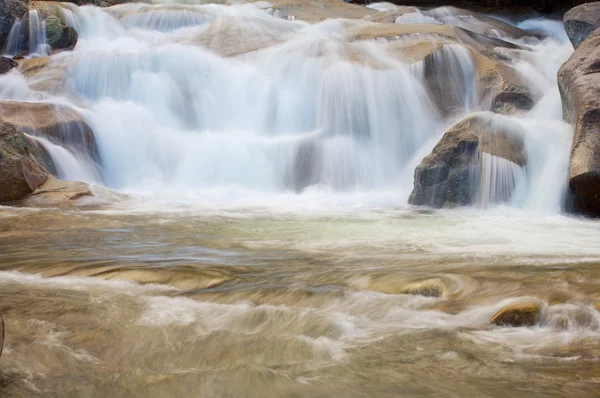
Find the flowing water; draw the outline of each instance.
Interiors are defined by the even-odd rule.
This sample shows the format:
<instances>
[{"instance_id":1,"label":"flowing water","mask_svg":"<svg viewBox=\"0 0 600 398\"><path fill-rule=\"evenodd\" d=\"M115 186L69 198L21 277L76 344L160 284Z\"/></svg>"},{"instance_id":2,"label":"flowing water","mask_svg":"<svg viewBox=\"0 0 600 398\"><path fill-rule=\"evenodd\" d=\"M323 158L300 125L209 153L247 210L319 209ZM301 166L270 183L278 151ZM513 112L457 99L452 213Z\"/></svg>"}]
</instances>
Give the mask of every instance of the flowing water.
<instances>
[{"instance_id":1,"label":"flowing water","mask_svg":"<svg viewBox=\"0 0 600 398\"><path fill-rule=\"evenodd\" d=\"M52 158L58 177L105 186L122 194L85 198L65 208L0 207L0 308L7 330L0 368L1 397L446 397L597 397L600 390L600 248L599 223L563 214L572 129L563 122L555 72L572 51L559 22L536 19L519 24L542 39L495 36L519 45L505 61L525 77L537 97L533 110L511 117L491 114L477 98L474 56L463 46L443 39L431 62L445 66L454 98L450 114L443 115L425 85L428 64L394 54L395 46L409 46L419 36L358 39L367 21L331 19L312 25L288 15L285 19L266 2L223 4L126 4L105 9L64 5L61 18L80 32L76 50L53 55L45 71L26 77L15 71L0 77L0 99L54 102L78 111L94 131L97 153L95 161L72 145L31 134ZM471 111L523 140L527 163L524 167L482 151L478 159L481 169L474 208L447 210L418 209L407 205L415 168L451 124ZM543 310L535 327L496 327L488 322L502 307L523 302L536 302ZM429 23L483 29L481 23L441 11L396 19L396 24ZM40 41L29 36L29 56L40 56ZM24 51L24 43L12 40L6 52Z\"/></svg>"}]
</instances>

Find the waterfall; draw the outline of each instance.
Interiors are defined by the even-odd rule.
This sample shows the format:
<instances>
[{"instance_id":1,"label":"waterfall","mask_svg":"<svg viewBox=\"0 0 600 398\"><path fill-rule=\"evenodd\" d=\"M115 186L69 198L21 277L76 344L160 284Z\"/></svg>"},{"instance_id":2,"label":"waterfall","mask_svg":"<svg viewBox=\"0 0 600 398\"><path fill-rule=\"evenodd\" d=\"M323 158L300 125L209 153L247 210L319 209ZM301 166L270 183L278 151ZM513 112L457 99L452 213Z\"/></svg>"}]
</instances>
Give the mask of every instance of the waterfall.
<instances>
[{"instance_id":1,"label":"waterfall","mask_svg":"<svg viewBox=\"0 0 600 398\"><path fill-rule=\"evenodd\" d=\"M327 20L313 25L297 20L282 20L258 3L243 4L169 5L125 4L104 9L67 4L59 9L62 20L79 31L79 44L74 52L60 54L60 60L68 72L62 75L65 82L57 96L80 106L87 123L93 128L101 161L100 178L109 188L156 192L199 192L208 196L212 191L258 192L270 195L308 192L317 189L337 194L374 194L388 191L391 204L409 196L415 165L430 151L451 122L481 108L476 77L478 67L471 48L453 39L431 36L432 43L440 47L415 63L394 54L392 49L407 45L402 40L414 40L418 49L420 36L358 41L351 29L372 29L368 21ZM476 202L483 208L498 202L529 208L559 208L566 181L557 182L548 176L549 158L570 136L556 112L556 102L560 104L555 82L550 76L568 47L560 38L551 37L537 44L521 44L528 47L516 61L506 61L542 94L533 111L509 117L523 127L530 160L522 169L486 153L480 156L482 181ZM413 13L397 18L395 23L429 23L468 26L472 19L440 10L433 12ZM91 179L93 173L73 174L72 168L85 168L74 153L43 143L65 178ZM29 52L43 53L45 44L44 24L36 10L29 13ZM562 179L566 169L563 155L552 174ZM552 58L550 66L542 57L553 52L561 57ZM546 198L538 197L540 191L546 192ZM19 48L12 40L9 48ZM12 30L22 29L18 22ZM538 139L544 130L546 139Z\"/></svg>"}]
</instances>

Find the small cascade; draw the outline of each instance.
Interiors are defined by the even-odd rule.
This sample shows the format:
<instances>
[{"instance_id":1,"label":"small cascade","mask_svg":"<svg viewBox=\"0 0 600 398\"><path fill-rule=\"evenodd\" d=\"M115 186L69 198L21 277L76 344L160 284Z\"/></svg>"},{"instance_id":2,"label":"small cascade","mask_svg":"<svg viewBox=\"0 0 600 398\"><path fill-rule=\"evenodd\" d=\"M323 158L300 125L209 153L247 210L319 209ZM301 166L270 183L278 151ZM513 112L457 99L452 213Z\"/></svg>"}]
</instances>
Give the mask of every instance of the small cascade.
<instances>
[{"instance_id":1,"label":"small cascade","mask_svg":"<svg viewBox=\"0 0 600 398\"><path fill-rule=\"evenodd\" d=\"M519 183L521 183L526 176L522 167L506 159L483 152L479 152L478 160L479 166L478 180L474 202L475 206L486 208L492 205L499 204L510 204L513 200L513 195Z\"/></svg>"},{"instance_id":2,"label":"small cascade","mask_svg":"<svg viewBox=\"0 0 600 398\"><path fill-rule=\"evenodd\" d=\"M462 45L454 44L446 44L413 67L415 74L421 78L424 86L428 88L432 99L444 115L453 115L469 113L475 111L477 106L477 71L474 59L469 50Z\"/></svg>"},{"instance_id":3,"label":"small cascade","mask_svg":"<svg viewBox=\"0 0 600 398\"><path fill-rule=\"evenodd\" d=\"M43 56L50 53L50 49L46 41L46 29L45 22L42 18L38 10L30 10L28 14L28 19L29 23L28 30L28 45L29 53L33 55Z\"/></svg>"},{"instance_id":4,"label":"small cascade","mask_svg":"<svg viewBox=\"0 0 600 398\"><path fill-rule=\"evenodd\" d=\"M38 142L45 152L49 155L52 160L54 171L56 176L64 180L73 181L81 181L91 183L97 183L102 182L97 168L87 158L73 152L42 137L28 135L37 142Z\"/></svg>"},{"instance_id":5,"label":"small cascade","mask_svg":"<svg viewBox=\"0 0 600 398\"><path fill-rule=\"evenodd\" d=\"M13 56L21 54L26 51L26 38L21 32L21 28L23 24L21 19L16 19L9 33L6 44L5 53L10 56Z\"/></svg>"}]
</instances>

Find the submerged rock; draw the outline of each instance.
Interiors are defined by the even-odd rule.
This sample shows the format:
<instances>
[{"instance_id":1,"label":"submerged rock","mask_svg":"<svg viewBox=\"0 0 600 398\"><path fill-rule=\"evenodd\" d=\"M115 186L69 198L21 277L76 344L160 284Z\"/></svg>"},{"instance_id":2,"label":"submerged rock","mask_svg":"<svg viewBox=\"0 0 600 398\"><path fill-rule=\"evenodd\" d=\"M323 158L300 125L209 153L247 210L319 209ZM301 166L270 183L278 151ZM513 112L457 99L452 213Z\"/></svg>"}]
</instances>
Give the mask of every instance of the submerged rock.
<instances>
[{"instance_id":1,"label":"submerged rock","mask_svg":"<svg viewBox=\"0 0 600 398\"><path fill-rule=\"evenodd\" d=\"M48 177L47 173L36 160L36 156L40 156L40 150L36 144L32 140L27 137L12 124L5 121L0 120L0 202L10 202L21 198L26 195L31 193L44 183L45 183Z\"/></svg>"},{"instance_id":2,"label":"submerged rock","mask_svg":"<svg viewBox=\"0 0 600 398\"><path fill-rule=\"evenodd\" d=\"M600 2L593 2L580 5L569 10L564 16L564 28L569 38L575 49L600 26Z\"/></svg>"},{"instance_id":3,"label":"submerged rock","mask_svg":"<svg viewBox=\"0 0 600 398\"><path fill-rule=\"evenodd\" d=\"M600 31L596 31L593 35L584 41L573 54L561 67L558 73L558 82L563 104L564 119L575 127L571 157L569 183L572 205L572 210L576 213L594 217L600 217L600 51Z\"/></svg>"},{"instance_id":4,"label":"submerged rock","mask_svg":"<svg viewBox=\"0 0 600 398\"><path fill-rule=\"evenodd\" d=\"M507 122L502 116L489 113L480 113L471 115L452 126L444 135L429 155L424 158L415 171L414 188L409 199L409 203L415 205L425 205L437 208L448 207L466 206L472 204L477 197L480 184L479 177L482 172L481 154L483 153L506 160L517 166L523 166L526 162L523 139L517 126ZM497 192L503 195L490 199L504 202L510 194L510 188L508 192Z\"/></svg>"},{"instance_id":5,"label":"submerged rock","mask_svg":"<svg viewBox=\"0 0 600 398\"><path fill-rule=\"evenodd\" d=\"M539 303L533 302L526 302L522 303L518 303L510 305L502 309L495 314L490 321L490 324L498 326L525 327L530 327L535 325L539 321L541 314L541 307Z\"/></svg>"}]
</instances>

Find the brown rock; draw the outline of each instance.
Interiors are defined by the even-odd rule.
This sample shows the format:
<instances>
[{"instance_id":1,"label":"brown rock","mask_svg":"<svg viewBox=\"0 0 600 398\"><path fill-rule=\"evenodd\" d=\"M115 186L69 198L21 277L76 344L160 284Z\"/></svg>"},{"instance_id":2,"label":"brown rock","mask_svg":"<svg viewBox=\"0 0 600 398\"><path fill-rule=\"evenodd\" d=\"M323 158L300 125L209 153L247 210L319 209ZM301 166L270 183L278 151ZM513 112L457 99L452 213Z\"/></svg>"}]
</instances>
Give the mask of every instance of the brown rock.
<instances>
[{"instance_id":1,"label":"brown rock","mask_svg":"<svg viewBox=\"0 0 600 398\"><path fill-rule=\"evenodd\" d=\"M50 175L46 182L33 192L22 199L16 204L28 207L54 207L72 202L83 197L93 196L90 186L86 183L80 182L62 181Z\"/></svg>"},{"instance_id":2,"label":"brown rock","mask_svg":"<svg viewBox=\"0 0 600 398\"><path fill-rule=\"evenodd\" d=\"M480 172L480 154L485 153L505 159L522 167L526 162L522 134L516 125L511 123L501 116L488 113L477 113L469 116L452 126L444 135L429 155L423 159L415 171L415 177L414 188L409 199L409 204L430 206L435 208L465 206L470 205L476 196L479 182L477 178Z\"/></svg>"},{"instance_id":3,"label":"brown rock","mask_svg":"<svg viewBox=\"0 0 600 398\"><path fill-rule=\"evenodd\" d=\"M92 130L78 113L67 107L46 103L42 103L7 101L0 101L0 117L8 122L13 124L26 133L43 137L88 156L98 163L99 156L95 138Z\"/></svg>"},{"instance_id":4,"label":"brown rock","mask_svg":"<svg viewBox=\"0 0 600 398\"><path fill-rule=\"evenodd\" d=\"M40 165L35 158L36 155L40 155L40 151L36 144L13 125L4 121L0 121L0 202L9 202L19 199L32 192L46 181L48 177L47 173Z\"/></svg>"},{"instance_id":5,"label":"brown rock","mask_svg":"<svg viewBox=\"0 0 600 398\"><path fill-rule=\"evenodd\" d=\"M571 154L570 173L569 183L572 203L572 210L576 213L594 217L600 217L600 71L600 30L596 30L593 35L583 42L569 59L561 67L558 73L558 81L563 103L563 111L564 119L575 127Z\"/></svg>"},{"instance_id":6,"label":"brown rock","mask_svg":"<svg viewBox=\"0 0 600 398\"><path fill-rule=\"evenodd\" d=\"M527 327L534 326L539 320L541 313L541 309L540 305L534 302L528 303L521 303L510 305L502 309L494 315L490 321L490 324L498 326Z\"/></svg>"},{"instance_id":7,"label":"brown rock","mask_svg":"<svg viewBox=\"0 0 600 398\"><path fill-rule=\"evenodd\" d=\"M376 13L376 11L365 7L347 3L341 0L271 0L268 5L281 17L286 18L293 17L294 19L301 20L313 23L322 21L326 19L337 18L358 19Z\"/></svg>"}]
</instances>

